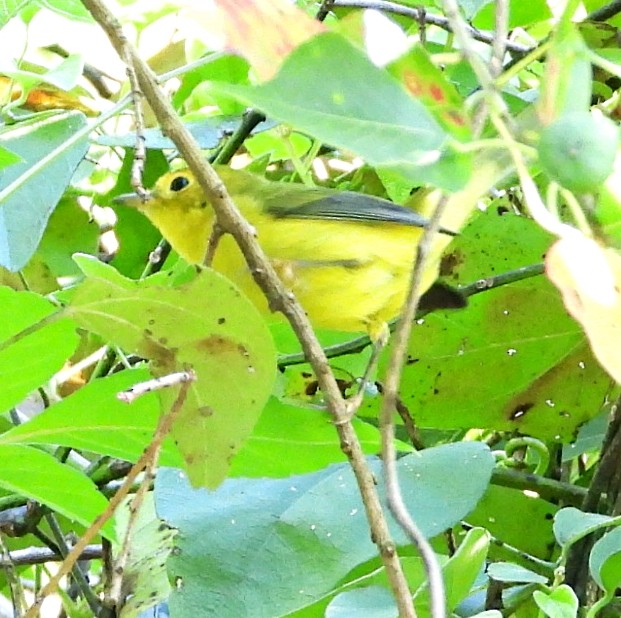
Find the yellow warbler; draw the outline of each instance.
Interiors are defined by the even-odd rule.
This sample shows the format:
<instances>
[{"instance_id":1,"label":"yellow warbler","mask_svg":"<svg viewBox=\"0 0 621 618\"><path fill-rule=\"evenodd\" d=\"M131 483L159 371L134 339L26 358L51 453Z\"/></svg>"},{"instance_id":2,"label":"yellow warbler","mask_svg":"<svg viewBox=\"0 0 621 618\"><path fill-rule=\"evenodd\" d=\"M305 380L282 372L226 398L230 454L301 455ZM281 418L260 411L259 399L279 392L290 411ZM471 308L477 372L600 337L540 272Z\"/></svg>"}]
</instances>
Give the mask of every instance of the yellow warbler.
<instances>
[{"instance_id":1,"label":"yellow warbler","mask_svg":"<svg viewBox=\"0 0 621 618\"><path fill-rule=\"evenodd\" d=\"M382 339L387 332L386 322L397 316L406 296L417 246L427 222L424 217L409 209L377 197L325 188L311 188L297 184L272 182L250 173L218 165L217 170L238 208L257 231L258 241L284 283L295 295L316 327L355 332L367 331L373 340ZM203 263L214 220L214 213L191 171L184 169L167 173L159 179L144 201L135 194L119 196L116 202L137 208L145 214L181 256L190 263ZM233 238L225 235L218 246L212 266L236 283L261 309L268 309L263 295L253 280L245 261ZM423 291L429 288L437 276L437 258L425 272L422 283Z\"/></svg>"}]
</instances>

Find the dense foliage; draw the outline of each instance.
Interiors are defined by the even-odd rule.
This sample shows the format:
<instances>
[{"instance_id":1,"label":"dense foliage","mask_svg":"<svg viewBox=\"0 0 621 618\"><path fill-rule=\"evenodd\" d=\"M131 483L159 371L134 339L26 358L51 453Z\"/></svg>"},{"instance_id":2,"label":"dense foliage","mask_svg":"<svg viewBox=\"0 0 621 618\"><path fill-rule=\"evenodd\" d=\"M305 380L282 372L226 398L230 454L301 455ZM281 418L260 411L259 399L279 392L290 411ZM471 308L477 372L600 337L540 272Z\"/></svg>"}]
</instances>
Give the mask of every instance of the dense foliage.
<instances>
[{"instance_id":1,"label":"dense foliage","mask_svg":"<svg viewBox=\"0 0 621 618\"><path fill-rule=\"evenodd\" d=\"M176 0L148 3L118 0L113 11L131 43L124 45L110 13L96 0L6 0L0 4L0 415L0 615L135 616L300 617L392 616L558 618L620 614L621 569L618 382L621 378L621 308L619 110L621 6L599 0L418 2L217 0L212 7ZM397 326L352 418L345 398L357 392L374 348L367 333L316 332L330 362L313 352L313 336L253 260L253 237L217 200L214 206L226 232L234 233L278 313L265 314L220 273L184 263L143 215L113 198L146 187L189 155L174 123L177 116L209 160L246 168L277 181L320 185L383 197L438 218L446 233L429 231L429 269L468 299L467 308L446 310L446 299L423 298L410 336ZM67 579L51 577L79 537L85 541L63 565ZM153 92L142 59L157 74L162 90ZM397 362L402 338L408 342L402 364ZM410 309L419 301L414 277ZM416 528L428 542L412 543ZM409 512L417 528L402 523Z\"/></svg>"}]
</instances>

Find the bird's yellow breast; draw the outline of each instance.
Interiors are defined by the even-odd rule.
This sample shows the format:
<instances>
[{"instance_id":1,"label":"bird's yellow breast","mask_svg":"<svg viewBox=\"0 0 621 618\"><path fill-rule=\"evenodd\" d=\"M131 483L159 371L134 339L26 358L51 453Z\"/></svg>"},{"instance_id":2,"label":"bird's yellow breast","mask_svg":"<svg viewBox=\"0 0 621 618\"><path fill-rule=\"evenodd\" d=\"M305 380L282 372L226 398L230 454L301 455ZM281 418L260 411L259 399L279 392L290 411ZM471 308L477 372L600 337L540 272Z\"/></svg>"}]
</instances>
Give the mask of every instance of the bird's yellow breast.
<instances>
[{"instance_id":1,"label":"bird's yellow breast","mask_svg":"<svg viewBox=\"0 0 621 618\"><path fill-rule=\"evenodd\" d=\"M245 191L241 192L224 179L237 206L257 232L258 241L284 283L294 294L316 327L356 332L373 331L399 314L406 295L417 245L423 232L421 228L394 223L312 219L280 218L264 211L260 196ZM212 209L195 194L192 199L158 194L156 189L152 202L139 206L181 256L191 263L201 263L205 256L214 218ZM241 252L232 237L226 236L220 240L213 263L214 268L231 279L261 308L267 310L266 300L253 279ZM423 290L427 289L437 277L436 269L429 269L422 283ZM165 179L162 184L165 188L169 180Z\"/></svg>"},{"instance_id":2,"label":"bird's yellow breast","mask_svg":"<svg viewBox=\"0 0 621 618\"><path fill-rule=\"evenodd\" d=\"M267 232L263 220L250 221L257 230L259 242L284 283L294 294L316 327L358 332L367 330L373 322L384 322L393 318L399 313L406 294L420 230L387 230L379 234L375 226L330 222L280 221L275 236L271 223L267 221ZM252 279L244 259L233 239L226 237L218 249L213 266L238 284L259 306L266 307L264 297ZM436 279L433 272L429 281L423 282L426 289Z\"/></svg>"}]
</instances>

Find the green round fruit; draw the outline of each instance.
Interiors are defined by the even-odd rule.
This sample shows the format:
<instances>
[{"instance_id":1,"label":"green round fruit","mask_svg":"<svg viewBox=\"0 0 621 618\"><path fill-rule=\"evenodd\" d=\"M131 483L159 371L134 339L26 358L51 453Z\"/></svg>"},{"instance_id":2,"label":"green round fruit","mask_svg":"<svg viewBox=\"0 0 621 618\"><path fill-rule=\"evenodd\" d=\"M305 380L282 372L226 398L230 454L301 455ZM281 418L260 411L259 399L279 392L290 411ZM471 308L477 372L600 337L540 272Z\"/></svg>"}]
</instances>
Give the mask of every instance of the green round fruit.
<instances>
[{"instance_id":1,"label":"green round fruit","mask_svg":"<svg viewBox=\"0 0 621 618\"><path fill-rule=\"evenodd\" d=\"M550 178L574 193L585 193L596 192L612 171L617 151L619 134L617 125L608 118L587 112L574 112L561 117L543 129L538 147L540 165Z\"/></svg>"}]
</instances>

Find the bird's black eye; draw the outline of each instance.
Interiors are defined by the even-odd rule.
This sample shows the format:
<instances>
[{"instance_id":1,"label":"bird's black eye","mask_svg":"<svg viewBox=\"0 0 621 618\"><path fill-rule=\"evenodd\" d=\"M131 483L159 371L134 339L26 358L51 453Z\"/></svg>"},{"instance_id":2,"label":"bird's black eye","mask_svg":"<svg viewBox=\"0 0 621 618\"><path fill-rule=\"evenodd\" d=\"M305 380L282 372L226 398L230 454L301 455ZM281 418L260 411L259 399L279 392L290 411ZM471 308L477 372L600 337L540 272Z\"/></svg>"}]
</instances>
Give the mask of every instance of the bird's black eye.
<instances>
[{"instance_id":1,"label":"bird's black eye","mask_svg":"<svg viewBox=\"0 0 621 618\"><path fill-rule=\"evenodd\" d=\"M179 192L190 184L190 182L188 178L184 176L177 176L170 182L170 190L174 192Z\"/></svg>"}]
</instances>

